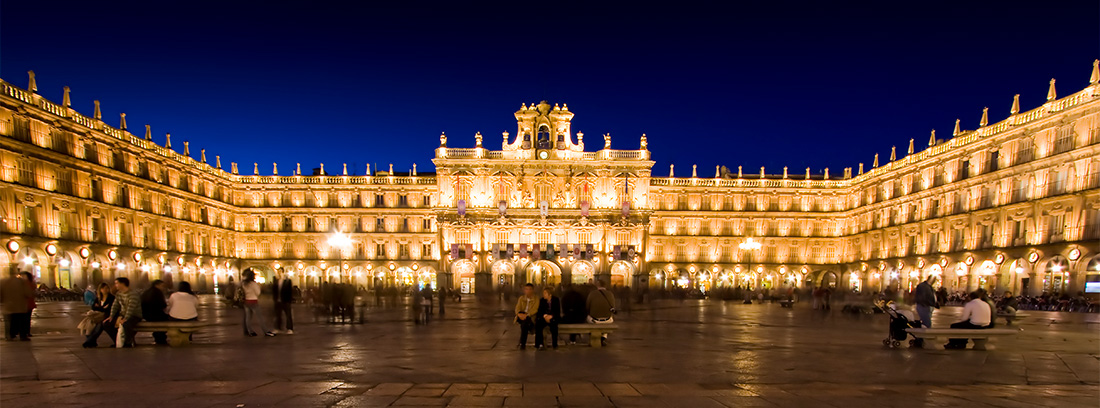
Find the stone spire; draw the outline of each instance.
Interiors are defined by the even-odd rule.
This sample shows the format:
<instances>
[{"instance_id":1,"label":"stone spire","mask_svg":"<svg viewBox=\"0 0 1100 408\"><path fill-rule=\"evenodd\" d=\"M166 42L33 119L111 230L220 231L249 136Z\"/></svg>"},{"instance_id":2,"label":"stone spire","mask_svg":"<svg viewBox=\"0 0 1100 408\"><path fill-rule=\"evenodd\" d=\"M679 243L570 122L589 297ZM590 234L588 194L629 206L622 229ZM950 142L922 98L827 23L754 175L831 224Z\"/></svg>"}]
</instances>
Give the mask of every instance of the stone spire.
<instances>
[{"instance_id":1,"label":"stone spire","mask_svg":"<svg viewBox=\"0 0 1100 408\"><path fill-rule=\"evenodd\" d=\"M231 162L231 173L237 175L235 174L239 174L238 168L236 162Z\"/></svg>"},{"instance_id":2,"label":"stone spire","mask_svg":"<svg viewBox=\"0 0 1100 408\"><path fill-rule=\"evenodd\" d=\"M956 136L960 134L961 132L961 126L960 128L961 121L960 119L956 119L955 125L952 134L952 136Z\"/></svg>"},{"instance_id":3,"label":"stone spire","mask_svg":"<svg viewBox=\"0 0 1100 408\"><path fill-rule=\"evenodd\" d=\"M190 157L189 146L189 141L184 140L184 150L183 154L186 156Z\"/></svg>"},{"instance_id":4,"label":"stone spire","mask_svg":"<svg viewBox=\"0 0 1100 408\"><path fill-rule=\"evenodd\" d=\"M879 165L879 155L880 154L876 153L873 161L872 168L877 168Z\"/></svg>"},{"instance_id":5,"label":"stone spire","mask_svg":"<svg viewBox=\"0 0 1100 408\"><path fill-rule=\"evenodd\" d=\"M171 137L170 133L166 133L166 142L165 147L169 149L171 149L172 148L171 143Z\"/></svg>"},{"instance_id":6,"label":"stone spire","mask_svg":"<svg viewBox=\"0 0 1100 408\"><path fill-rule=\"evenodd\" d=\"M859 163L859 165L858 174L861 175L864 173L864 167L863 163Z\"/></svg>"},{"instance_id":7,"label":"stone spire","mask_svg":"<svg viewBox=\"0 0 1100 408\"><path fill-rule=\"evenodd\" d=\"M147 140L151 141L152 139L151 130L151 126L147 123L145 126L145 140Z\"/></svg>"},{"instance_id":8,"label":"stone spire","mask_svg":"<svg viewBox=\"0 0 1100 408\"><path fill-rule=\"evenodd\" d=\"M829 179L829 169L827 166L824 171L824 179L827 180Z\"/></svg>"},{"instance_id":9,"label":"stone spire","mask_svg":"<svg viewBox=\"0 0 1100 408\"><path fill-rule=\"evenodd\" d=\"M440 136L440 147L446 147L447 139L447 135L446 137L445 132L442 132Z\"/></svg>"},{"instance_id":10,"label":"stone spire","mask_svg":"<svg viewBox=\"0 0 1100 408\"><path fill-rule=\"evenodd\" d=\"M345 163L343 163L343 166L342 175L347 176L348 174L347 168L347 164Z\"/></svg>"},{"instance_id":11,"label":"stone spire","mask_svg":"<svg viewBox=\"0 0 1100 408\"><path fill-rule=\"evenodd\" d=\"M37 85L34 70L29 70L28 73L29 80L27 90L32 93L36 93L37 91Z\"/></svg>"},{"instance_id":12,"label":"stone spire","mask_svg":"<svg viewBox=\"0 0 1100 408\"><path fill-rule=\"evenodd\" d=\"M640 139L640 150L647 150L648 143L647 141L647 137L645 133L643 133Z\"/></svg>"},{"instance_id":13,"label":"stone spire","mask_svg":"<svg viewBox=\"0 0 1100 408\"><path fill-rule=\"evenodd\" d=\"M216 164L216 168L220 170L222 167L220 159L220 155L216 155L215 158Z\"/></svg>"},{"instance_id":14,"label":"stone spire","mask_svg":"<svg viewBox=\"0 0 1100 408\"><path fill-rule=\"evenodd\" d=\"M482 146L483 137L481 133L480 132L476 132L475 137L475 147L477 148L481 148Z\"/></svg>"},{"instance_id":15,"label":"stone spire","mask_svg":"<svg viewBox=\"0 0 1100 408\"><path fill-rule=\"evenodd\" d=\"M296 167L295 171L293 175L299 176L302 175L300 165L300 163L296 163Z\"/></svg>"},{"instance_id":16,"label":"stone spire","mask_svg":"<svg viewBox=\"0 0 1100 408\"><path fill-rule=\"evenodd\" d=\"M120 113L120 124L119 129L124 131L127 130L126 115L125 113Z\"/></svg>"},{"instance_id":17,"label":"stone spire","mask_svg":"<svg viewBox=\"0 0 1100 408\"><path fill-rule=\"evenodd\" d=\"M765 178L765 167L763 166L761 166L760 171L760 178L763 179Z\"/></svg>"},{"instance_id":18,"label":"stone spire","mask_svg":"<svg viewBox=\"0 0 1100 408\"><path fill-rule=\"evenodd\" d=\"M808 180L810 179L810 172L811 168L807 166L805 174L805 179Z\"/></svg>"},{"instance_id":19,"label":"stone spire","mask_svg":"<svg viewBox=\"0 0 1100 408\"><path fill-rule=\"evenodd\" d=\"M393 165L391 162L388 167L389 171L389 175L392 176L393 176L394 172L393 171Z\"/></svg>"},{"instance_id":20,"label":"stone spire","mask_svg":"<svg viewBox=\"0 0 1100 408\"><path fill-rule=\"evenodd\" d=\"M669 178L673 178L674 176L674 164L670 164L669 171Z\"/></svg>"},{"instance_id":21,"label":"stone spire","mask_svg":"<svg viewBox=\"0 0 1100 408\"><path fill-rule=\"evenodd\" d=\"M320 163L320 175L326 175L324 168L324 163Z\"/></svg>"},{"instance_id":22,"label":"stone spire","mask_svg":"<svg viewBox=\"0 0 1100 408\"><path fill-rule=\"evenodd\" d=\"M915 150L915 146L914 145L915 139L911 138L909 142L907 153L907 155L909 155L913 154Z\"/></svg>"},{"instance_id":23,"label":"stone spire","mask_svg":"<svg viewBox=\"0 0 1100 408\"><path fill-rule=\"evenodd\" d=\"M1016 94L1013 99L1013 101L1012 105L1010 109L1010 114L1014 115L1019 113L1020 109L1019 99L1020 95L1021 94Z\"/></svg>"},{"instance_id":24,"label":"stone spire","mask_svg":"<svg viewBox=\"0 0 1100 408\"><path fill-rule=\"evenodd\" d=\"M714 178L720 178L721 176L720 170L720 166L718 165L716 165L716 170Z\"/></svg>"},{"instance_id":25,"label":"stone spire","mask_svg":"<svg viewBox=\"0 0 1100 408\"><path fill-rule=\"evenodd\" d=\"M62 103L63 107L68 108L71 106L70 91L70 87L64 85L63 90L63 99Z\"/></svg>"},{"instance_id":26,"label":"stone spire","mask_svg":"<svg viewBox=\"0 0 1100 408\"><path fill-rule=\"evenodd\" d=\"M203 163L207 163L206 154L206 150L204 149L200 149L200 161Z\"/></svg>"},{"instance_id":27,"label":"stone spire","mask_svg":"<svg viewBox=\"0 0 1100 408\"><path fill-rule=\"evenodd\" d=\"M891 152L890 159L891 162L896 161L896 146L892 146Z\"/></svg>"},{"instance_id":28,"label":"stone spire","mask_svg":"<svg viewBox=\"0 0 1100 408\"><path fill-rule=\"evenodd\" d=\"M935 131L934 128L931 132L928 144L929 148L930 147L934 146L936 143L936 138Z\"/></svg>"},{"instance_id":29,"label":"stone spire","mask_svg":"<svg viewBox=\"0 0 1100 408\"><path fill-rule=\"evenodd\" d=\"M738 168L738 178L742 178L743 174L742 171L742 166L739 165Z\"/></svg>"},{"instance_id":30,"label":"stone spire","mask_svg":"<svg viewBox=\"0 0 1100 408\"><path fill-rule=\"evenodd\" d=\"M101 120L102 116L100 106L100 101L98 100L94 100L94 109L93 118L97 120Z\"/></svg>"},{"instance_id":31,"label":"stone spire","mask_svg":"<svg viewBox=\"0 0 1100 408\"><path fill-rule=\"evenodd\" d=\"M1056 91L1055 84L1056 80L1052 78L1050 81L1047 96L1047 101L1050 101L1055 100L1057 96Z\"/></svg>"},{"instance_id":32,"label":"stone spire","mask_svg":"<svg viewBox=\"0 0 1100 408\"><path fill-rule=\"evenodd\" d=\"M273 175L278 175L278 170L277 163L273 163Z\"/></svg>"},{"instance_id":33,"label":"stone spire","mask_svg":"<svg viewBox=\"0 0 1100 408\"><path fill-rule=\"evenodd\" d=\"M371 176L371 168L370 163L367 163L366 168L365 176Z\"/></svg>"},{"instance_id":34,"label":"stone spire","mask_svg":"<svg viewBox=\"0 0 1100 408\"><path fill-rule=\"evenodd\" d=\"M414 163L412 165L412 176L417 176L417 165L418 164Z\"/></svg>"},{"instance_id":35,"label":"stone spire","mask_svg":"<svg viewBox=\"0 0 1100 408\"><path fill-rule=\"evenodd\" d=\"M788 167L786 166L784 166L783 171L783 179L789 178L788 177ZM762 173L762 179L763 177L763 171Z\"/></svg>"},{"instance_id":36,"label":"stone spire","mask_svg":"<svg viewBox=\"0 0 1100 408\"><path fill-rule=\"evenodd\" d=\"M1097 84L1100 80L1100 59L1095 59L1093 65L1090 77L1090 84Z\"/></svg>"},{"instance_id":37,"label":"stone spire","mask_svg":"<svg viewBox=\"0 0 1100 408\"><path fill-rule=\"evenodd\" d=\"M697 165L693 164L692 171L692 178L697 178Z\"/></svg>"},{"instance_id":38,"label":"stone spire","mask_svg":"<svg viewBox=\"0 0 1100 408\"><path fill-rule=\"evenodd\" d=\"M982 127L988 125L988 107L984 108L983 109L982 115L981 117L979 126Z\"/></svg>"},{"instance_id":39,"label":"stone spire","mask_svg":"<svg viewBox=\"0 0 1100 408\"><path fill-rule=\"evenodd\" d=\"M254 175L259 175L258 170L258 163L254 162Z\"/></svg>"}]
</instances>

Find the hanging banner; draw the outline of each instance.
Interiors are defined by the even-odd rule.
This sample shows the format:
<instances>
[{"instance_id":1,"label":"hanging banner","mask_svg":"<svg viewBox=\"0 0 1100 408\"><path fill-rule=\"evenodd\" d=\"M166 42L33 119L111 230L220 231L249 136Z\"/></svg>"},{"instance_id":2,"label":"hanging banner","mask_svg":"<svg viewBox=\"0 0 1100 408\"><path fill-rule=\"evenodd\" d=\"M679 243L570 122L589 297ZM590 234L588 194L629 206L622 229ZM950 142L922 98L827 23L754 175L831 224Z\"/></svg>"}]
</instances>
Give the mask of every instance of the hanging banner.
<instances>
[{"instance_id":1,"label":"hanging banner","mask_svg":"<svg viewBox=\"0 0 1100 408\"><path fill-rule=\"evenodd\" d=\"M522 258L526 258L528 257L527 244L520 244L520 257Z\"/></svg>"},{"instance_id":2,"label":"hanging banner","mask_svg":"<svg viewBox=\"0 0 1100 408\"><path fill-rule=\"evenodd\" d=\"M583 201L580 203L581 215L585 217L589 216L589 211L590 205L588 201Z\"/></svg>"},{"instance_id":3,"label":"hanging banner","mask_svg":"<svg viewBox=\"0 0 1100 408\"><path fill-rule=\"evenodd\" d=\"M472 259L474 254L473 248L473 244L466 244L466 258L468 259Z\"/></svg>"},{"instance_id":4,"label":"hanging banner","mask_svg":"<svg viewBox=\"0 0 1100 408\"><path fill-rule=\"evenodd\" d=\"M586 249L586 255L585 259L593 259L595 255L594 245L592 244L587 244Z\"/></svg>"},{"instance_id":5,"label":"hanging banner","mask_svg":"<svg viewBox=\"0 0 1100 408\"><path fill-rule=\"evenodd\" d=\"M459 254L460 256L459 249L459 244L455 243L456 244L451 244L451 246L450 255L452 259L459 259Z\"/></svg>"},{"instance_id":6,"label":"hanging banner","mask_svg":"<svg viewBox=\"0 0 1100 408\"><path fill-rule=\"evenodd\" d=\"M492 243L491 255L495 258L500 259L499 244L495 243L493 245Z\"/></svg>"},{"instance_id":7,"label":"hanging banner","mask_svg":"<svg viewBox=\"0 0 1100 408\"><path fill-rule=\"evenodd\" d=\"M636 254L636 250L634 245L630 245L629 247L628 245L628 260L632 260L635 258Z\"/></svg>"},{"instance_id":8,"label":"hanging banner","mask_svg":"<svg viewBox=\"0 0 1100 408\"><path fill-rule=\"evenodd\" d=\"M553 260L555 257L556 253L554 250L553 244L547 244L546 247L546 254L545 259L549 260Z\"/></svg>"},{"instance_id":9,"label":"hanging banner","mask_svg":"<svg viewBox=\"0 0 1100 408\"><path fill-rule=\"evenodd\" d=\"M510 260L514 257L514 245L512 244L506 244L506 258Z\"/></svg>"},{"instance_id":10,"label":"hanging banner","mask_svg":"<svg viewBox=\"0 0 1100 408\"><path fill-rule=\"evenodd\" d=\"M532 260L536 260L540 259L541 255L540 245L538 244L533 244L532 256Z\"/></svg>"},{"instance_id":11,"label":"hanging banner","mask_svg":"<svg viewBox=\"0 0 1100 408\"><path fill-rule=\"evenodd\" d=\"M578 244L574 244L573 247L573 254L575 259L585 259L582 257L581 250L581 246Z\"/></svg>"},{"instance_id":12,"label":"hanging banner","mask_svg":"<svg viewBox=\"0 0 1100 408\"><path fill-rule=\"evenodd\" d=\"M621 260L621 246L619 245L614 245L613 248L613 259L617 260Z\"/></svg>"},{"instance_id":13,"label":"hanging banner","mask_svg":"<svg viewBox=\"0 0 1100 408\"><path fill-rule=\"evenodd\" d=\"M465 216L466 212L466 202L464 199L460 199L457 203L457 212L459 216Z\"/></svg>"},{"instance_id":14,"label":"hanging banner","mask_svg":"<svg viewBox=\"0 0 1100 408\"><path fill-rule=\"evenodd\" d=\"M560 251L559 257L564 259L568 257L568 253L567 249L568 245L566 244L561 244L559 245Z\"/></svg>"},{"instance_id":15,"label":"hanging banner","mask_svg":"<svg viewBox=\"0 0 1100 408\"><path fill-rule=\"evenodd\" d=\"M625 200L622 204L622 212L621 212L623 217L629 217L630 209L630 202Z\"/></svg>"}]
</instances>

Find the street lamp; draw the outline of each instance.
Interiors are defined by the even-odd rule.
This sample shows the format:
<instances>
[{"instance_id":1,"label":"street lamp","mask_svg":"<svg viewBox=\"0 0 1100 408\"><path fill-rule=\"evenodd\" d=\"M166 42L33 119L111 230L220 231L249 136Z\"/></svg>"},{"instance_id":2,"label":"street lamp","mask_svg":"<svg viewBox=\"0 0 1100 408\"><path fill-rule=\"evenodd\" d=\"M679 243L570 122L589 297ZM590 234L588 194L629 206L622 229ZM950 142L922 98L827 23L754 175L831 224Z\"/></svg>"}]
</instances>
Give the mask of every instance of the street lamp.
<instances>
[{"instance_id":1,"label":"street lamp","mask_svg":"<svg viewBox=\"0 0 1100 408\"><path fill-rule=\"evenodd\" d=\"M330 236L327 241L330 246L336 248L339 252L340 263L343 264L345 251L352 245L352 239L347 234L337 231Z\"/></svg>"}]
</instances>

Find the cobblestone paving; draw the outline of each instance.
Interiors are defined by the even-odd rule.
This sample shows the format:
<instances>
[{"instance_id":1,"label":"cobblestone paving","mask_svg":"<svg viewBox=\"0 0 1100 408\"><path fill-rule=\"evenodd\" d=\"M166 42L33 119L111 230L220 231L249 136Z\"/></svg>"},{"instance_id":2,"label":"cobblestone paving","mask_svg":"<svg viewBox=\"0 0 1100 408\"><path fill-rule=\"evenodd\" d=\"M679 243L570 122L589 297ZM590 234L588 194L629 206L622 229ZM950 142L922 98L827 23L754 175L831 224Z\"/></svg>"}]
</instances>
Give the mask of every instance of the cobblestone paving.
<instances>
[{"instance_id":1,"label":"cobblestone paving","mask_svg":"<svg viewBox=\"0 0 1100 408\"><path fill-rule=\"evenodd\" d=\"M44 303L36 313L32 342L0 342L0 405L4 407L124 406L191 407L334 406L396 406L733 407L737 406L878 407L958 406L979 407L1100 407L1100 314L1031 312L1018 336L993 340L989 351L885 349L879 344L886 331L885 315L859 316L814 311L802 304L786 310L778 306L696 301L660 302L617 316L622 327L605 349L565 345L553 351L516 350L517 327L508 323L501 307L478 307L472 303L448 304L446 317L421 326L407 322L408 312L396 309L372 309L363 325L331 325L315 320L303 306L296 310L296 335L249 339L241 335L239 310L227 309L205 296L201 319L215 324L195 337L195 345L185 348L154 347L148 334L141 335L137 349L108 349L106 337L96 349L81 349L75 326L84 308L80 303ZM935 325L945 325L955 318L959 308L946 308L935 315Z\"/></svg>"}]
</instances>

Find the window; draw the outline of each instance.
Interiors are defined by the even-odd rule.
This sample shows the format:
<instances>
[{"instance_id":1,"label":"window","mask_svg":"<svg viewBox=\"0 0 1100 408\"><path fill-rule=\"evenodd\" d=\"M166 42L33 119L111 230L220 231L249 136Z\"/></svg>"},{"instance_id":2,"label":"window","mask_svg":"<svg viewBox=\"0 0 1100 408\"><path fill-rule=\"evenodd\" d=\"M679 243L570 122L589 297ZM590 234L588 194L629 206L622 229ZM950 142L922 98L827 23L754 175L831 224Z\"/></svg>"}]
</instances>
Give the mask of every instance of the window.
<instances>
[{"instance_id":1,"label":"window","mask_svg":"<svg viewBox=\"0 0 1100 408\"><path fill-rule=\"evenodd\" d=\"M409 245L405 244L401 244L400 246L399 244L399 255L400 259L408 259L410 256L409 249Z\"/></svg>"},{"instance_id":2,"label":"window","mask_svg":"<svg viewBox=\"0 0 1100 408\"><path fill-rule=\"evenodd\" d=\"M1032 161L1034 157L1034 153L1033 142L1031 138L1025 138L1018 141L1017 159L1015 164L1019 164L1026 163Z\"/></svg>"},{"instance_id":3,"label":"window","mask_svg":"<svg viewBox=\"0 0 1100 408\"><path fill-rule=\"evenodd\" d=\"M993 227L992 223L987 225L981 225L981 237L980 248L987 248L992 247L993 239Z\"/></svg>"},{"instance_id":4,"label":"window","mask_svg":"<svg viewBox=\"0 0 1100 408\"><path fill-rule=\"evenodd\" d=\"M385 244L381 243L377 244L376 245L376 249L375 251L376 257L383 258L387 257L386 256Z\"/></svg>"},{"instance_id":5,"label":"window","mask_svg":"<svg viewBox=\"0 0 1100 408\"><path fill-rule=\"evenodd\" d=\"M381 193L379 193L375 195L375 202L374 206L377 207L385 207L384 195Z\"/></svg>"},{"instance_id":6,"label":"window","mask_svg":"<svg viewBox=\"0 0 1100 408\"><path fill-rule=\"evenodd\" d=\"M989 156L989 160L986 167L988 169L986 173L995 171L999 169L999 151L992 151Z\"/></svg>"},{"instance_id":7,"label":"window","mask_svg":"<svg viewBox=\"0 0 1100 408\"><path fill-rule=\"evenodd\" d=\"M376 217L375 230L377 232L384 232L385 230L385 222L384 218L380 217L378 217L377 219Z\"/></svg>"},{"instance_id":8,"label":"window","mask_svg":"<svg viewBox=\"0 0 1100 408\"><path fill-rule=\"evenodd\" d=\"M1050 186L1050 190L1049 195L1058 195L1066 193L1066 173L1061 171L1055 171L1051 176Z\"/></svg>"},{"instance_id":9,"label":"window","mask_svg":"<svg viewBox=\"0 0 1100 408\"><path fill-rule=\"evenodd\" d=\"M1054 145L1053 154L1063 153L1073 149L1074 145L1073 130L1072 125L1068 125L1059 129Z\"/></svg>"},{"instance_id":10,"label":"window","mask_svg":"<svg viewBox=\"0 0 1100 408\"><path fill-rule=\"evenodd\" d=\"M537 139L537 147L540 149L550 149L550 131L549 127L545 125L541 125L538 130Z\"/></svg>"},{"instance_id":11,"label":"window","mask_svg":"<svg viewBox=\"0 0 1100 408\"><path fill-rule=\"evenodd\" d=\"M404 194L398 196L398 206L401 207L408 207L408 196Z\"/></svg>"},{"instance_id":12,"label":"window","mask_svg":"<svg viewBox=\"0 0 1100 408\"><path fill-rule=\"evenodd\" d=\"M429 195L424 195L422 198L422 205L425 207L429 207L431 206L431 202L430 197Z\"/></svg>"},{"instance_id":13,"label":"window","mask_svg":"<svg viewBox=\"0 0 1100 408\"><path fill-rule=\"evenodd\" d=\"M431 259L432 257L432 246L429 244L422 244L421 254L421 258L424 259Z\"/></svg>"},{"instance_id":14,"label":"window","mask_svg":"<svg viewBox=\"0 0 1100 408\"><path fill-rule=\"evenodd\" d=\"M426 218L422 220L422 231L431 231L431 220Z\"/></svg>"},{"instance_id":15,"label":"window","mask_svg":"<svg viewBox=\"0 0 1100 408\"><path fill-rule=\"evenodd\" d=\"M940 236L939 232L932 232L930 240L930 253L936 253L940 252Z\"/></svg>"},{"instance_id":16,"label":"window","mask_svg":"<svg viewBox=\"0 0 1100 408\"><path fill-rule=\"evenodd\" d=\"M1028 199L1029 181L1027 177L1022 177L1017 179L1013 189L1012 198L1012 202L1020 202L1024 201Z\"/></svg>"},{"instance_id":17,"label":"window","mask_svg":"<svg viewBox=\"0 0 1100 408\"><path fill-rule=\"evenodd\" d=\"M1051 242L1059 242L1063 241L1063 232L1065 229L1065 214L1059 214L1057 215L1053 215L1049 217L1049 234Z\"/></svg>"}]
</instances>

